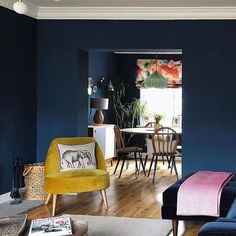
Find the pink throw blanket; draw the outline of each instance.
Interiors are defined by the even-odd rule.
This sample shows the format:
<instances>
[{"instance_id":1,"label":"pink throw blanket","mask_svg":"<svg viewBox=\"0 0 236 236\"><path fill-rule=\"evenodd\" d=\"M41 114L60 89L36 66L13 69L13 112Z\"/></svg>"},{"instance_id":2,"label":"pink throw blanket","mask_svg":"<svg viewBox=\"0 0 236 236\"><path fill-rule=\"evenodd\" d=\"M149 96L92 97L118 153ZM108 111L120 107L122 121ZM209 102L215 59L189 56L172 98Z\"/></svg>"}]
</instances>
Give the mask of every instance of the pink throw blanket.
<instances>
[{"instance_id":1,"label":"pink throw blanket","mask_svg":"<svg viewBox=\"0 0 236 236\"><path fill-rule=\"evenodd\" d=\"M213 216L218 217L220 213L220 199L222 190L224 187L230 180L233 177L233 173L227 172L199 171L191 176L186 180L182 183L178 191L177 200L177 215L186 215Z\"/></svg>"}]
</instances>

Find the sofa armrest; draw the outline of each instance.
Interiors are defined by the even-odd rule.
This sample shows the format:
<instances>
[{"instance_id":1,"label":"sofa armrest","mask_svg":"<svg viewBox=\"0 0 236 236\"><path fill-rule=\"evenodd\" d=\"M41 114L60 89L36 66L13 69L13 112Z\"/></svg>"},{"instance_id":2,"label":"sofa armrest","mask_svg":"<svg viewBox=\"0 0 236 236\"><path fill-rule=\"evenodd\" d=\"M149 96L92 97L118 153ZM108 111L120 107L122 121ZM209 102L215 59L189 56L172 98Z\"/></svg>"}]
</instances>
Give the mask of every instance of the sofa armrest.
<instances>
[{"instance_id":1,"label":"sofa armrest","mask_svg":"<svg viewBox=\"0 0 236 236\"><path fill-rule=\"evenodd\" d=\"M225 219L223 220L228 220L225 222L219 222L221 221L207 223L203 225L199 232L198 236L236 236L236 225L234 220L234 222L230 222L230 220ZM222 219L224 218L220 218Z\"/></svg>"},{"instance_id":2,"label":"sofa armrest","mask_svg":"<svg viewBox=\"0 0 236 236\"><path fill-rule=\"evenodd\" d=\"M231 219L236 219L236 198L233 203L232 203L230 208L227 214L226 218Z\"/></svg>"}]
</instances>

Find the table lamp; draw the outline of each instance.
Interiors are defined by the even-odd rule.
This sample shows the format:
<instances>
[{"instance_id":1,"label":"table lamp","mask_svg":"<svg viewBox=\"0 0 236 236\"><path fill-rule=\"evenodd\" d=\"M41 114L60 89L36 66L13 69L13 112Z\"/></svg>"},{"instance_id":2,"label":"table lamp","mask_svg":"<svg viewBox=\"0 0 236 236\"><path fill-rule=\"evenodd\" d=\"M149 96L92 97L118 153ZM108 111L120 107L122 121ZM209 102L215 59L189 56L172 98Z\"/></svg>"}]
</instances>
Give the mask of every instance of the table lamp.
<instances>
[{"instance_id":1,"label":"table lamp","mask_svg":"<svg viewBox=\"0 0 236 236\"><path fill-rule=\"evenodd\" d=\"M107 110L108 108L109 99L107 98L91 98L90 101L90 108L96 109L96 111L93 118L94 123L100 125L98 124L102 124L104 120L104 116L102 112L102 110Z\"/></svg>"}]
</instances>

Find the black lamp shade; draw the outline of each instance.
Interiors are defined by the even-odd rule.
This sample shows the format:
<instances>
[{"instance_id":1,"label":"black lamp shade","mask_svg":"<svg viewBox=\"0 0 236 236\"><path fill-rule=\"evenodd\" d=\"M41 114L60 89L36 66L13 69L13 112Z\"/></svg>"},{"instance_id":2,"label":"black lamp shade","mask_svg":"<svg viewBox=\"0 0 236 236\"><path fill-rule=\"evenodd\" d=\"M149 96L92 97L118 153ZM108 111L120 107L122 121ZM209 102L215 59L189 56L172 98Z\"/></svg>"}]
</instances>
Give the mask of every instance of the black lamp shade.
<instances>
[{"instance_id":1,"label":"black lamp shade","mask_svg":"<svg viewBox=\"0 0 236 236\"><path fill-rule=\"evenodd\" d=\"M107 98L91 98L90 101L90 108L96 109L99 110L107 110L108 108L109 99Z\"/></svg>"}]
</instances>

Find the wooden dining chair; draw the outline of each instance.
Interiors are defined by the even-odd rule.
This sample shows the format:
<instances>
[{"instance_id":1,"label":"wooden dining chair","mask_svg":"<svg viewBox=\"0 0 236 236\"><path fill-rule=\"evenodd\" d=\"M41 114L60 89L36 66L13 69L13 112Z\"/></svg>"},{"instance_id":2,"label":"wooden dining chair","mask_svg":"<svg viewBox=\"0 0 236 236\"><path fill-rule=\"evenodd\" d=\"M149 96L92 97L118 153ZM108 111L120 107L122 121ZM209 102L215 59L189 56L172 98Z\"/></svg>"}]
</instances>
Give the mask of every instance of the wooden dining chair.
<instances>
[{"instance_id":1,"label":"wooden dining chair","mask_svg":"<svg viewBox=\"0 0 236 236\"><path fill-rule=\"evenodd\" d=\"M120 130L118 126L115 125L114 128L115 137L116 141L117 153L118 160L113 174L115 174L121 160L122 162L121 168L119 176L120 179L122 173L125 162L125 161L129 162L129 160L134 160L135 162L135 176L137 177L139 173L138 163L138 159L139 160L143 170L145 177L146 175L144 165L142 158L142 148L137 146L126 146L122 135Z\"/></svg>"},{"instance_id":2,"label":"wooden dining chair","mask_svg":"<svg viewBox=\"0 0 236 236\"><path fill-rule=\"evenodd\" d=\"M149 156L153 153L153 149L151 139L152 139L152 135L148 134L146 136L146 144L145 142L146 147L147 151L146 149L146 154L144 164L144 165L146 169L146 164ZM154 127L156 123L154 122L148 122L145 126L145 128L154 128ZM164 157L162 157L163 165L165 164L165 160ZM168 168L170 168L170 164L168 159L167 162L168 160ZM160 128L163 127L162 124Z\"/></svg>"},{"instance_id":3,"label":"wooden dining chair","mask_svg":"<svg viewBox=\"0 0 236 236\"><path fill-rule=\"evenodd\" d=\"M154 167L153 182L154 184L157 167L158 158L160 157L163 158L167 158L170 164L171 170L171 174L174 168L177 179L179 179L178 176L175 159L178 154L177 147L177 146L179 142L179 135L176 131L171 128L167 127L162 127L162 128L155 130L152 136L152 141L151 139L153 150L152 157L148 173L148 177L149 176L152 168L153 163L154 163Z\"/></svg>"}]
</instances>

